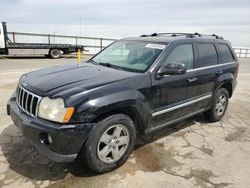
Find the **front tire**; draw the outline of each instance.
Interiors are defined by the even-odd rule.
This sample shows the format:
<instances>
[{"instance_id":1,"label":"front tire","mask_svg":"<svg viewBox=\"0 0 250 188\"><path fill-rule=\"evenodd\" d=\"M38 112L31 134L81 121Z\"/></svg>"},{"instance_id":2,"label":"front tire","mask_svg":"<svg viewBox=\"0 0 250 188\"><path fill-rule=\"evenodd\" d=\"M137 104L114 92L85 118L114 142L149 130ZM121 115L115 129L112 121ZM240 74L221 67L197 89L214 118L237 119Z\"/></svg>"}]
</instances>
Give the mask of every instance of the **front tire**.
<instances>
[{"instance_id":1,"label":"front tire","mask_svg":"<svg viewBox=\"0 0 250 188\"><path fill-rule=\"evenodd\" d=\"M129 157L132 152L134 148L136 137L136 130L133 122L127 115L121 114L116 114L108 117L98 122L92 129L84 146L81 154L86 165L92 170L96 172L101 173L107 172L115 169L119 167L125 163Z\"/></svg>"},{"instance_id":2,"label":"front tire","mask_svg":"<svg viewBox=\"0 0 250 188\"><path fill-rule=\"evenodd\" d=\"M215 92L212 103L212 107L207 111L204 114L207 119L212 122L220 121L221 119L224 115L227 109L229 98L229 94L226 88L221 88Z\"/></svg>"}]
</instances>

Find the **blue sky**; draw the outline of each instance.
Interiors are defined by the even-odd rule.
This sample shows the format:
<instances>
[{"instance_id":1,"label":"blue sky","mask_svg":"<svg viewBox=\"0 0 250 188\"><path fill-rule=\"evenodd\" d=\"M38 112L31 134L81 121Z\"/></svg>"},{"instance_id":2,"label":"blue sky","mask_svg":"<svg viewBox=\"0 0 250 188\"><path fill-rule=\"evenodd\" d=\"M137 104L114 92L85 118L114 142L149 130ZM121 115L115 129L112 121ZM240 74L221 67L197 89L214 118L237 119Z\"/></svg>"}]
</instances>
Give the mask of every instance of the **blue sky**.
<instances>
[{"instance_id":1,"label":"blue sky","mask_svg":"<svg viewBox=\"0 0 250 188\"><path fill-rule=\"evenodd\" d=\"M199 32L208 34L213 33L219 34L232 42L234 46L245 46L250 47L250 0L191 0L187 1L183 0L106 0L99 1L95 0L76 0L72 1L64 0L44 0L40 1L30 0L1 0L0 13L1 20L8 22L8 30L14 31L65 34L88 36L92 36L116 38L131 36L137 36L144 33L163 32Z\"/></svg>"}]
</instances>

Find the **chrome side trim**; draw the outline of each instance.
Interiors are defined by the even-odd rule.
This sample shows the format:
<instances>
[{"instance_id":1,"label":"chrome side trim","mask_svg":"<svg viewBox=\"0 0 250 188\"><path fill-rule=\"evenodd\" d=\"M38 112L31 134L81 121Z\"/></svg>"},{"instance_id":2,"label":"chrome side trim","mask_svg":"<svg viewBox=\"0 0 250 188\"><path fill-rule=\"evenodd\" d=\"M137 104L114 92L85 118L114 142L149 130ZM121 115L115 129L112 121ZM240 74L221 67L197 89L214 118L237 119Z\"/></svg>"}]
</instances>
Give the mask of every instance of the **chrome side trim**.
<instances>
[{"instance_id":1,"label":"chrome side trim","mask_svg":"<svg viewBox=\"0 0 250 188\"><path fill-rule=\"evenodd\" d=\"M170 125L178 122L193 116L200 113L204 112L206 109L207 108L203 108L199 110L186 115L176 119L170 121L154 127L153 128L149 128L145 130L145 134L148 134L152 132L160 129Z\"/></svg>"},{"instance_id":2,"label":"chrome side trim","mask_svg":"<svg viewBox=\"0 0 250 188\"><path fill-rule=\"evenodd\" d=\"M186 106L190 105L203 100L207 99L212 97L212 94L208 94L208 95L195 99L191 101L186 102L179 105L174 106L169 108L166 108L166 109L155 112L152 114L153 117L156 116L172 111Z\"/></svg>"},{"instance_id":3,"label":"chrome side trim","mask_svg":"<svg viewBox=\"0 0 250 188\"><path fill-rule=\"evenodd\" d=\"M199 70L202 70L210 68L218 67L228 65L234 64L237 62L228 62L230 63L226 63L214 65L202 67L198 68L192 69L187 70L186 72L191 72Z\"/></svg>"}]
</instances>

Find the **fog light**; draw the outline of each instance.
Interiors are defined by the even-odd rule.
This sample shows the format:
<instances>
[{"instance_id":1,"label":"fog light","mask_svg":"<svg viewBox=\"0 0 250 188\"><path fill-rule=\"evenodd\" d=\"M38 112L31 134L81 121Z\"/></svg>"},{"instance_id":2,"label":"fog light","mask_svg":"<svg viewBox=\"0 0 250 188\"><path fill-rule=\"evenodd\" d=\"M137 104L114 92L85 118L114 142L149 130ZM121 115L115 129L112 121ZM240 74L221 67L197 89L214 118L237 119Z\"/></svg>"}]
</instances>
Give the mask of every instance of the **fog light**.
<instances>
[{"instance_id":1,"label":"fog light","mask_svg":"<svg viewBox=\"0 0 250 188\"><path fill-rule=\"evenodd\" d=\"M52 137L48 134L44 132L43 132L41 133L40 134L40 141L42 144L49 145L52 143Z\"/></svg>"}]
</instances>

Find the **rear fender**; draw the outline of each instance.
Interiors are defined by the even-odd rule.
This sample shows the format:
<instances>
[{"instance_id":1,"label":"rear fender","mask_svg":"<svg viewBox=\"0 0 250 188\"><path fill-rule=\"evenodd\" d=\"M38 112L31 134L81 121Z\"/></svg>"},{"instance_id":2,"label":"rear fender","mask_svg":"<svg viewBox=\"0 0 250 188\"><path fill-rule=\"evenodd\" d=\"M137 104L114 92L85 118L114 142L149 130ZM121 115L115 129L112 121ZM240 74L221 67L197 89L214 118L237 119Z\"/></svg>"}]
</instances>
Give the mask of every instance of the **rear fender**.
<instances>
[{"instance_id":1,"label":"rear fender","mask_svg":"<svg viewBox=\"0 0 250 188\"><path fill-rule=\"evenodd\" d=\"M222 86L226 84L230 84L232 89L232 93L234 88L235 82L234 75L230 73L226 73L224 74L219 77L218 76L216 87L215 85L215 90L222 87ZM232 94L231 92L230 96L230 98Z\"/></svg>"}]
</instances>

